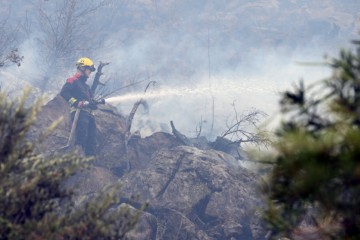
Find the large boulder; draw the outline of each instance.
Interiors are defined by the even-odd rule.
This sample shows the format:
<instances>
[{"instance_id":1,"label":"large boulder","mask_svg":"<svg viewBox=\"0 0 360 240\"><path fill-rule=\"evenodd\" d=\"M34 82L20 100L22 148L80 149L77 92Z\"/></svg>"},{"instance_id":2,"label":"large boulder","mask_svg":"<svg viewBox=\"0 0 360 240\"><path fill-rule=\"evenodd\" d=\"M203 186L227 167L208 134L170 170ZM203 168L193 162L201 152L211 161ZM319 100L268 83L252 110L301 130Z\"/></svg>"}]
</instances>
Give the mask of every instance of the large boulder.
<instances>
[{"instance_id":1,"label":"large boulder","mask_svg":"<svg viewBox=\"0 0 360 240\"><path fill-rule=\"evenodd\" d=\"M179 146L171 149L164 148L154 153L146 169L136 170L124 175L121 180L124 185L123 192L127 194L138 193L143 201L147 200L150 204L149 211L160 220L162 228L159 237L163 234L174 236L178 233L183 233L192 238L209 239L255 239L262 235L259 217L256 213L261 204L256 189L256 175L238 165L237 160L228 154L212 150L200 150L193 147ZM194 226L190 228L191 222ZM189 239L187 238L175 238L179 239Z\"/></svg>"},{"instance_id":2,"label":"large boulder","mask_svg":"<svg viewBox=\"0 0 360 240\"><path fill-rule=\"evenodd\" d=\"M231 155L224 152L206 147L201 149L195 145L185 147L176 137L169 133L158 132L146 138L134 134L125 146L125 133L126 119L112 107L106 105L97 110L95 115L97 126L97 155L92 167L83 172L76 175L69 183L76 182L78 194L89 197L107 185L119 181L123 184L122 195L126 204L131 204L130 198L134 195L139 195L139 201L132 206L138 207L141 202L148 201L149 205L136 227L129 235L136 239L265 239L264 226L259 214L262 204L261 199L256 187L258 178L256 174L240 166L238 160ZM32 132L32 137L56 120L62 117L62 121L40 148L47 152L54 152L66 144L69 134L69 112L67 104L61 97L57 96L45 106L39 115L36 128ZM129 162L131 166L130 171L127 167Z\"/></svg>"}]
</instances>

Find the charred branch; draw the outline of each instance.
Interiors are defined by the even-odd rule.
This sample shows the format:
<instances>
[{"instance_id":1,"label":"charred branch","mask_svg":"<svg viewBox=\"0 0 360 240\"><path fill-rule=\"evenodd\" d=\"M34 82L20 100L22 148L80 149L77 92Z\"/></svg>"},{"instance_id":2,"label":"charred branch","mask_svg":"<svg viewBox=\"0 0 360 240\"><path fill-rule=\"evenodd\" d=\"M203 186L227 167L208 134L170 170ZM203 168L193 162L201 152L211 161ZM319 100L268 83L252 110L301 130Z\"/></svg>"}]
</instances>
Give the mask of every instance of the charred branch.
<instances>
[{"instance_id":1,"label":"charred branch","mask_svg":"<svg viewBox=\"0 0 360 240\"><path fill-rule=\"evenodd\" d=\"M96 90L99 85L104 86L105 84L101 82L100 83L100 78L103 73L102 72L102 68L105 66L111 64L109 63L104 63L100 61L100 63L97 69L96 75L95 75L93 83L91 87L91 90L92 94L95 94Z\"/></svg>"},{"instance_id":2,"label":"charred branch","mask_svg":"<svg viewBox=\"0 0 360 240\"><path fill-rule=\"evenodd\" d=\"M111 90L109 89L107 84L110 83L110 79L106 80L108 81L103 82L104 85L100 85L106 88L98 88L97 93L98 94L99 94L104 98L106 98L116 94L122 90L128 88L135 86L146 81L147 80L142 80L135 82L133 82L124 86L123 86L116 88L111 88ZM108 87L105 87L106 86Z\"/></svg>"},{"instance_id":3,"label":"charred branch","mask_svg":"<svg viewBox=\"0 0 360 240\"><path fill-rule=\"evenodd\" d=\"M172 130L173 135L183 144L187 146L193 146L192 142L183 134L178 131L175 127L173 121L170 121L170 123Z\"/></svg>"},{"instance_id":4,"label":"charred branch","mask_svg":"<svg viewBox=\"0 0 360 240\"><path fill-rule=\"evenodd\" d=\"M235 104L233 104L235 115L231 122L226 124L227 128L222 134L219 138L226 138L230 140L234 143L239 143L237 144L246 143L251 143L259 145L263 145L267 146L270 142L270 139L266 137L266 133L264 132L258 131L258 124L261 121L259 120L267 115L263 112L256 109L244 114L239 114L236 109ZM253 132L244 129L246 129L250 127L254 127L257 131Z\"/></svg>"},{"instance_id":5,"label":"charred branch","mask_svg":"<svg viewBox=\"0 0 360 240\"><path fill-rule=\"evenodd\" d=\"M119 77L120 76L115 76L117 75L110 77L113 79L107 79L107 81L105 81L106 87L100 88L96 91L104 97L109 97L113 95L117 94L124 89L132 87L142 83L151 81L151 79L158 73L151 74L147 74L147 76L145 77L141 77L142 73L136 73L132 75L124 77L122 76L120 77L124 80L121 82L125 84L119 86L116 82Z\"/></svg>"},{"instance_id":6,"label":"charred branch","mask_svg":"<svg viewBox=\"0 0 360 240\"><path fill-rule=\"evenodd\" d=\"M135 102L131 111L128 118L127 117L126 132L130 134L132 122L135 114L140 104L141 104L146 107L148 107L146 102L143 100L143 96L139 101ZM147 91L151 84L154 85L155 85L156 82L154 81L150 81L147 85L144 91L144 95L145 95Z\"/></svg>"},{"instance_id":7,"label":"charred branch","mask_svg":"<svg viewBox=\"0 0 360 240\"><path fill-rule=\"evenodd\" d=\"M23 56L19 55L18 49L16 47L19 42L19 27L14 25L9 22L10 13L10 11L8 16L1 16L0 25L0 67L3 67L9 64L15 64L19 67L23 60Z\"/></svg>"},{"instance_id":8,"label":"charred branch","mask_svg":"<svg viewBox=\"0 0 360 240\"><path fill-rule=\"evenodd\" d=\"M131 128L133 119L138 108L140 104L143 104L146 108L147 106L147 105L145 101L143 100L143 96L141 99L134 103L133 107L127 119L125 133L125 151L127 162L127 171L130 171L131 169L131 165L130 160L128 156L128 143L131 137ZM151 84L154 85L155 85L156 81L152 81L148 83L144 91L144 96Z\"/></svg>"},{"instance_id":9,"label":"charred branch","mask_svg":"<svg viewBox=\"0 0 360 240\"><path fill-rule=\"evenodd\" d=\"M14 49L7 55L6 55L4 59L0 59L0 67L4 67L7 63L11 63L15 64L19 67L23 61L24 57L24 56L19 55L18 50L19 49Z\"/></svg>"}]
</instances>

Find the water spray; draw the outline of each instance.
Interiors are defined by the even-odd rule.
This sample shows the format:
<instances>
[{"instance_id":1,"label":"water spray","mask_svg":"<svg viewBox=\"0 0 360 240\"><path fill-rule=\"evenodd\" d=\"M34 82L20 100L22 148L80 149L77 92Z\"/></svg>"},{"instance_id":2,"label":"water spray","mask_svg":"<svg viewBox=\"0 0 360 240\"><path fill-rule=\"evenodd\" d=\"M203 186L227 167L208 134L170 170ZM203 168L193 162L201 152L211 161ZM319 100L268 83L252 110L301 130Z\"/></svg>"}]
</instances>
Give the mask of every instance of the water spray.
<instances>
[{"instance_id":1,"label":"water spray","mask_svg":"<svg viewBox=\"0 0 360 240\"><path fill-rule=\"evenodd\" d=\"M144 100L176 96L183 97L192 95L193 96L204 96L208 95L210 91L210 87L204 86L196 86L193 87L162 88L152 92L147 92L145 95L144 92L140 93L133 93L125 94L120 96L110 97L106 99L106 102L111 104L122 103L131 101L135 101L139 99L146 99ZM218 86L213 87L211 90L215 96L219 94L222 95L226 94L227 95L231 93L236 94L240 94L244 92L265 92L269 93L270 92L275 93L277 90L275 86L263 85L258 86L249 84L234 83L230 84L228 83L226 84L222 84Z\"/></svg>"}]
</instances>

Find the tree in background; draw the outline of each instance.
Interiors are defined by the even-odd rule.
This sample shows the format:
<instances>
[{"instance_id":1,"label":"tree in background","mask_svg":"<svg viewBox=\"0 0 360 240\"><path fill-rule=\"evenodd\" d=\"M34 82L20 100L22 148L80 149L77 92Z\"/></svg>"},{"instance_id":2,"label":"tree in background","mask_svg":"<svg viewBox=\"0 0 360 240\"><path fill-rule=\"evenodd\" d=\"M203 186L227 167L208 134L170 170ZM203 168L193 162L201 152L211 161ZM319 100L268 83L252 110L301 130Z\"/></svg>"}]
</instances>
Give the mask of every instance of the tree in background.
<instances>
[{"instance_id":1,"label":"tree in background","mask_svg":"<svg viewBox=\"0 0 360 240\"><path fill-rule=\"evenodd\" d=\"M283 93L281 103L281 110L285 117L277 133L279 138L275 144L277 154L274 160L274 165L266 193L270 201L265 216L271 227L274 237L294 235L303 226L305 218L311 219L312 225L316 226L318 236L327 239L360 239L360 97L360 42L354 41L358 51L342 50L338 58L331 61L330 66L334 71L330 78L308 87L301 83L294 90Z\"/></svg>"},{"instance_id":2,"label":"tree in background","mask_svg":"<svg viewBox=\"0 0 360 240\"><path fill-rule=\"evenodd\" d=\"M0 67L3 67L7 65L12 63L18 65L16 66L20 66L22 61L24 57L20 55L19 54L17 47L16 49L16 45L18 42L18 31L14 30L14 26L12 26L8 23L8 19L6 18L1 20L0 21Z\"/></svg>"},{"instance_id":3,"label":"tree in background","mask_svg":"<svg viewBox=\"0 0 360 240\"><path fill-rule=\"evenodd\" d=\"M110 5L110 0L92 1L94 0L89 1L85 4L79 0L62 0L58 2L46 2L40 5L39 10L39 19L41 36L39 40L43 48L46 60L49 61L54 61L57 63L60 61L71 62L78 58L80 53L81 54L92 52L98 47L103 38L99 32L94 32L94 30L99 30L98 27L93 25L95 22L94 16L100 9Z\"/></svg>"},{"instance_id":4,"label":"tree in background","mask_svg":"<svg viewBox=\"0 0 360 240\"><path fill-rule=\"evenodd\" d=\"M101 20L96 18L99 11L111 6L113 0L90 0L85 3L79 0L62 0L60 1L48 1L42 2L39 6L39 18L38 16L40 37L38 38L42 50L41 55L44 60L43 70L45 75L37 84L43 92L47 90L48 84L52 83L51 79L64 69L71 66L75 68L75 61L81 57L93 55L101 45L106 36L105 31L101 28L105 24Z\"/></svg>"},{"instance_id":5,"label":"tree in background","mask_svg":"<svg viewBox=\"0 0 360 240\"><path fill-rule=\"evenodd\" d=\"M133 228L141 212L132 210L128 207L119 207L118 186L110 187L84 203L76 206L71 199L75 195L68 189L64 188L63 182L78 171L89 165L89 159L80 158L76 155L53 156L47 157L35 150L36 145L41 142L49 131L55 127L56 123L40 136L38 141L27 138L29 130L36 119L36 115L40 110L40 100L31 107L25 107L25 96L16 101L10 101L5 94L0 93L0 216L0 239L115 239L123 239L126 233Z\"/></svg>"}]
</instances>

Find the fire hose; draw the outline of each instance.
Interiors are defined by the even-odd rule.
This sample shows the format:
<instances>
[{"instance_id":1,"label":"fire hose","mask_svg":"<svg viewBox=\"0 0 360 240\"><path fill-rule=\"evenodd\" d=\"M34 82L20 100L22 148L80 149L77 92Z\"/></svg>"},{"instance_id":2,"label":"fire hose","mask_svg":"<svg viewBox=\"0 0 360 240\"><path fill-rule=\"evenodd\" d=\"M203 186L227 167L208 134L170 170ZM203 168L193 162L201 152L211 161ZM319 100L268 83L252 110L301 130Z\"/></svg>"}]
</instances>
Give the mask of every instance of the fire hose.
<instances>
[{"instance_id":1,"label":"fire hose","mask_svg":"<svg viewBox=\"0 0 360 240\"><path fill-rule=\"evenodd\" d=\"M60 148L61 152L62 151L66 150L65 151L69 149L73 146L74 146L75 142L76 135L76 131L78 120L80 114L81 108L77 108L76 112L75 113L71 128L69 137L67 143L64 147ZM103 99L98 100L92 101L92 104L98 105L103 104L105 104L105 100Z\"/></svg>"}]
</instances>

